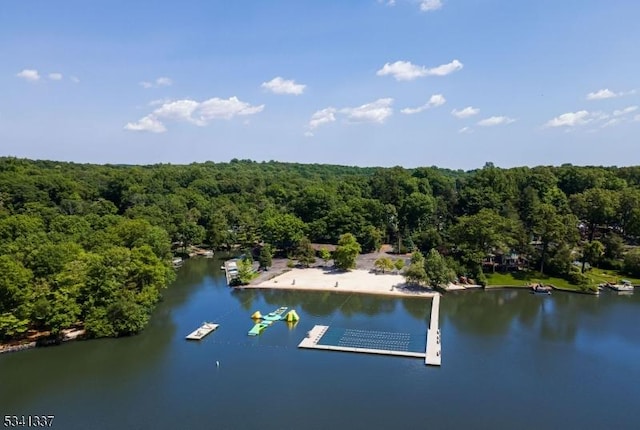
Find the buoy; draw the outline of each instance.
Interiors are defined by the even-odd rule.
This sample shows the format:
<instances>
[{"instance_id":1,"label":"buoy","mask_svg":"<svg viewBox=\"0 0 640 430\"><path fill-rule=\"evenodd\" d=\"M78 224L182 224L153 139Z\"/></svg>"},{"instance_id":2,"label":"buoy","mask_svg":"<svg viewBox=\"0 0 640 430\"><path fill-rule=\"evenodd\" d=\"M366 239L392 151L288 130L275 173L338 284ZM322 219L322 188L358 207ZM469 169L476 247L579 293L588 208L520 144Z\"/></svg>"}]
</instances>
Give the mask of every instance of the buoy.
<instances>
[{"instance_id":1,"label":"buoy","mask_svg":"<svg viewBox=\"0 0 640 430\"><path fill-rule=\"evenodd\" d=\"M219 367L220 365L220 363L217 359L216 361L216 366Z\"/></svg>"},{"instance_id":2,"label":"buoy","mask_svg":"<svg viewBox=\"0 0 640 430\"><path fill-rule=\"evenodd\" d=\"M262 315L261 315L260 311L258 311L254 312L251 316L251 318L256 319L262 319Z\"/></svg>"}]
</instances>

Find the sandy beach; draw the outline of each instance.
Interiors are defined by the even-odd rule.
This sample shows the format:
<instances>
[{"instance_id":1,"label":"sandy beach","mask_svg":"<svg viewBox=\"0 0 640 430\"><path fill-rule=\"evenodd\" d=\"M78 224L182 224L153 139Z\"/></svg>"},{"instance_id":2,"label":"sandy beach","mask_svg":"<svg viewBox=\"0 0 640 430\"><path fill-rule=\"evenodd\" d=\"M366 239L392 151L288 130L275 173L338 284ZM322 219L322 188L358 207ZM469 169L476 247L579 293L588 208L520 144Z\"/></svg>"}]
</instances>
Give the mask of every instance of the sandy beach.
<instances>
[{"instance_id":1,"label":"sandy beach","mask_svg":"<svg viewBox=\"0 0 640 430\"><path fill-rule=\"evenodd\" d=\"M398 274L383 273L373 273L367 270L359 269L346 272L322 268L314 267L310 268L295 268L264 281L245 286L245 288L293 289L311 291L330 291L394 296L401 297L410 297L431 298L438 293L430 289L411 287L407 287L404 277Z\"/></svg>"}]
</instances>

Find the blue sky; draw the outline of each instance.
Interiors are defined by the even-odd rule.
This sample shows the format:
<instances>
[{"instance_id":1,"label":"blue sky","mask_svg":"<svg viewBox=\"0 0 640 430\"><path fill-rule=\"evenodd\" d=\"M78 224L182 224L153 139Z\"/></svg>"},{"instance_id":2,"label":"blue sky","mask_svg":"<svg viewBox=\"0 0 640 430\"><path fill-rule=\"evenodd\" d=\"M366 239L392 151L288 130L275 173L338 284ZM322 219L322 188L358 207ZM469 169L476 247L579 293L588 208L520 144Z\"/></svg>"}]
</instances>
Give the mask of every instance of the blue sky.
<instances>
[{"instance_id":1,"label":"blue sky","mask_svg":"<svg viewBox=\"0 0 640 430\"><path fill-rule=\"evenodd\" d=\"M638 53L640 3L632 0L591 1L435 0L199 1L43 1L3 1L0 14L0 155L97 163L135 163L225 161L235 158L369 166L431 166L471 169L490 161L502 167L549 164L639 165L640 99L640 57Z\"/></svg>"}]
</instances>

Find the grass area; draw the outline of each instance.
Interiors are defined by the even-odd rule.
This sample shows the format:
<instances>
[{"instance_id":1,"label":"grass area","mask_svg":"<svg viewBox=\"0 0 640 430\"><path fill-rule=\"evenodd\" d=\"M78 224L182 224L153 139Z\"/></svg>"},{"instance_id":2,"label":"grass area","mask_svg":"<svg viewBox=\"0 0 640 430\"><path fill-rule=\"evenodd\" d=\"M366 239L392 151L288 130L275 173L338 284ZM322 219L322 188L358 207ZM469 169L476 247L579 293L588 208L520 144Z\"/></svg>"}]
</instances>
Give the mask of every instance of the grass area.
<instances>
[{"instance_id":1,"label":"grass area","mask_svg":"<svg viewBox=\"0 0 640 430\"><path fill-rule=\"evenodd\" d=\"M607 282L614 283L618 283L622 279L627 279L636 285L640 285L640 279L623 275L616 271L593 268L585 273L590 282L586 285L577 285L569 283L566 279L548 276L540 276L539 272L533 271L525 271L509 273L492 273L486 274L488 282L487 289L503 286L516 287L525 287L533 283L552 284L556 289L573 292L595 292L600 284Z\"/></svg>"},{"instance_id":2,"label":"grass area","mask_svg":"<svg viewBox=\"0 0 640 430\"><path fill-rule=\"evenodd\" d=\"M593 268L588 271L584 274L591 280L592 283L597 284L608 282L613 284L618 283L621 279L625 279L631 281L634 285L640 284L640 279L627 276L623 275L616 271L612 270L606 270Z\"/></svg>"},{"instance_id":3,"label":"grass area","mask_svg":"<svg viewBox=\"0 0 640 430\"><path fill-rule=\"evenodd\" d=\"M599 282L597 282L592 285L584 286L571 284L567 280L560 278L548 276L541 276L539 272L533 271L521 271L510 273L492 273L486 274L488 282L487 288L504 286L519 287L525 287L533 283L550 284L560 290L576 292L582 292L590 290L595 284L596 288Z\"/></svg>"}]
</instances>

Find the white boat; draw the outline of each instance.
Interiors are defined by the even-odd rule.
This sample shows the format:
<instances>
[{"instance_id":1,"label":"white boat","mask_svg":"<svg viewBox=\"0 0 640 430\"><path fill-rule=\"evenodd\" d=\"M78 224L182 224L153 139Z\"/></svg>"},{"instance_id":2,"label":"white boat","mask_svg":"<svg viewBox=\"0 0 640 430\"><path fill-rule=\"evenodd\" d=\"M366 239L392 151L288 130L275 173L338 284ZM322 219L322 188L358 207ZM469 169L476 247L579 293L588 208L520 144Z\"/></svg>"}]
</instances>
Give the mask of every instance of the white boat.
<instances>
[{"instance_id":1,"label":"white boat","mask_svg":"<svg viewBox=\"0 0 640 430\"><path fill-rule=\"evenodd\" d=\"M616 291L623 292L632 292L634 291L634 287L632 283L630 281L626 280L621 280L621 283L617 284L614 284L606 283L606 286Z\"/></svg>"},{"instance_id":2,"label":"white boat","mask_svg":"<svg viewBox=\"0 0 640 430\"><path fill-rule=\"evenodd\" d=\"M177 257L172 259L172 263L173 267L180 267L183 263L183 259L179 257Z\"/></svg>"},{"instance_id":3,"label":"white boat","mask_svg":"<svg viewBox=\"0 0 640 430\"><path fill-rule=\"evenodd\" d=\"M200 327L188 335L185 339L192 340L200 340L213 331L218 328L219 324L216 324L208 322L204 322Z\"/></svg>"}]
</instances>

